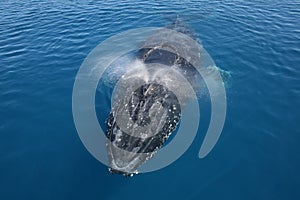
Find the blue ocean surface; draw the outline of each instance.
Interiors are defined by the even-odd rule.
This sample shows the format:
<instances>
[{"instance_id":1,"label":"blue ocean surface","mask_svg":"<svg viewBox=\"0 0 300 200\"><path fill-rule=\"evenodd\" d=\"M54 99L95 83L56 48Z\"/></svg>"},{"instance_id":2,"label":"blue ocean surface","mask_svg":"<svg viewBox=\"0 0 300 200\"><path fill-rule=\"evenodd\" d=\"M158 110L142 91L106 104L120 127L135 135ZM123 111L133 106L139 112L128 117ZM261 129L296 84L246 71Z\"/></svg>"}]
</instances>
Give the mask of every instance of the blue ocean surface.
<instances>
[{"instance_id":1,"label":"blue ocean surface","mask_svg":"<svg viewBox=\"0 0 300 200\"><path fill-rule=\"evenodd\" d=\"M40 0L3 0L0 4L0 200L29 199L93 199L97 200L112 199L186 199L190 200L209 199L230 199L242 200L246 199L299 200L300 196L300 48L300 2L296 0L255 0L251 1L233 0L218 1L212 0L195 1L191 0L173 1L146 1L138 0L112 1ZM94 158L86 149L79 138L73 121L72 108L72 92L76 74L84 59L95 47L106 39L118 33L135 28L150 27L163 27L175 21L178 16L190 26L218 66L231 74L226 86L227 102L227 112L225 124L219 141L207 157L199 159L198 154L205 132L199 131L193 143L185 154L172 164L160 170L127 178L109 173L107 167Z\"/></svg>"}]
</instances>

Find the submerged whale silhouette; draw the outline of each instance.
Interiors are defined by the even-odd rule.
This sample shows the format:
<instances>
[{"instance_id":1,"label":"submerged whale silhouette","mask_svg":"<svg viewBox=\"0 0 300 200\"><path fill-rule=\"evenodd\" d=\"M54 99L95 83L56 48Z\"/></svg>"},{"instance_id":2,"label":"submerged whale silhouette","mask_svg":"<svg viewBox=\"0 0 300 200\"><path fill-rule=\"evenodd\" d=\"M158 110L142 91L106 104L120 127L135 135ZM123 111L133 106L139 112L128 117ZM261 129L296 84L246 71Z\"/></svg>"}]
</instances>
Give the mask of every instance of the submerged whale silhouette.
<instances>
[{"instance_id":1,"label":"submerged whale silhouette","mask_svg":"<svg viewBox=\"0 0 300 200\"><path fill-rule=\"evenodd\" d=\"M183 28L176 21L172 26L172 32L167 29L159 31L148 38L135 55L137 59L141 62L147 75L147 80L136 81L142 77L121 76L121 78L124 83L122 91L139 84L131 93L118 92L122 94L116 94L116 101L112 104L112 109L106 122L107 127L106 134L108 141L106 144L110 168L110 172L130 176L137 173L138 168L145 162L155 155L156 152L164 145L166 141L179 124L181 115L182 107L179 102L177 97L166 85L161 83L162 78L156 78L164 76L163 72L167 72L169 70L160 70L168 68L179 71L185 76L192 80L197 74L195 69L191 63L199 63L201 46L198 42L193 43L189 43L180 35L188 33L183 30L190 32L189 29ZM172 83L172 76L168 76L169 82L167 83ZM181 91L188 98L189 94L185 94Z\"/></svg>"}]
</instances>

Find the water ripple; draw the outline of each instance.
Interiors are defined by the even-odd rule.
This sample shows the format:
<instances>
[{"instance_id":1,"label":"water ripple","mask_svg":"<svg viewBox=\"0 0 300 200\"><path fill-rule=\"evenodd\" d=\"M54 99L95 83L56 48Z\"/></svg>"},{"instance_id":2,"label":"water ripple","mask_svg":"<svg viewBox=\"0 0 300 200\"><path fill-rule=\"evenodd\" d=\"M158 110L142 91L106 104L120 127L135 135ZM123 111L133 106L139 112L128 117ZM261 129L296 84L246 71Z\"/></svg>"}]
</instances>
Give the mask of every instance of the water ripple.
<instances>
[{"instance_id":1,"label":"water ripple","mask_svg":"<svg viewBox=\"0 0 300 200\"><path fill-rule=\"evenodd\" d=\"M206 0L168 1L138 1L126 0L122 1L58 0L43 1L37 0L4 0L0 6L0 148L0 185L4 188L0 194L0 200L3 191L25 199L31 192L39 199L44 197L46 189L57 199L55 189L58 182L72 187L72 192L59 191L71 199L70 193L78 194L73 177L79 177L77 183L85 179L86 172L95 165L95 171L91 173L97 183L89 183L87 187L97 185L93 192L99 192L99 185L107 188L111 192L104 193L103 197L118 199L135 194L140 196L148 182L142 181L143 177L136 179L138 184L126 184L123 193L115 192L118 188L108 178L104 181L98 165L84 155L72 121L71 104L72 87L76 73L85 57L98 44L114 34L133 28L152 26L163 26L174 21L178 15L195 30L203 44L219 67L232 73L232 86L227 90L228 102L228 112L223 137L210 158L193 163L177 161L184 168L189 169L189 165L198 170L187 170L182 177L178 171L167 177L163 174L174 168L153 175L160 183L149 182L153 188L173 191L177 199L185 199L188 194L206 199L220 199L219 192L234 194L240 199L262 197L259 199L285 199L295 193L297 184L290 174L298 178L296 168L300 162L297 150L299 146L300 92L300 4L298 0L263 0L245 1L241 0L211 1ZM31 174L30 181L18 182L29 170ZM175 174L179 181L171 187L168 182ZM46 162L52 159L49 164L46 172L39 162ZM246 174L250 174L259 181L251 181ZM273 169L274 175L266 176L269 169ZM149 199L156 199L155 194L148 193ZM41 184L45 184L44 190L36 190ZM92 189L82 187L86 195ZM9 162L14 164L14 173L10 169ZM25 190L15 193L16 186ZM201 181L190 185L194 178ZM70 163L56 164L69 159ZM186 157L192 160L189 156L193 154L192 149ZM83 165L77 163L88 163L88 169ZM248 196L240 191L250 191ZM215 177L214 172L223 174ZM53 179L53 183L43 181ZM209 196L204 194L212 190ZM44 158L45 151L49 157ZM169 199L168 192L164 198ZM206 190L210 185L215 187ZM31 163L25 165L27 159ZM69 149L70 154L64 154ZM67 174L64 179L61 174ZM288 173L283 171L295 170ZM57 167L53 173L53 166ZM237 182L230 182L232 178ZM221 169L225 165L226 170Z\"/></svg>"}]
</instances>

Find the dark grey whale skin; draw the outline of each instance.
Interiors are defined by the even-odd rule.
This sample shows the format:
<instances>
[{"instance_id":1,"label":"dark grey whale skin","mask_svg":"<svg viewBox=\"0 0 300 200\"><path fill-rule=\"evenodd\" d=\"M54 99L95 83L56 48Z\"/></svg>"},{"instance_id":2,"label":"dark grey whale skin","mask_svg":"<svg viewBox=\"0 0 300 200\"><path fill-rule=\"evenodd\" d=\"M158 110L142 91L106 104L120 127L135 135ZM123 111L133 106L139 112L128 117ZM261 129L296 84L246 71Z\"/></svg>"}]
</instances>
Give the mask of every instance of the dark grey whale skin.
<instances>
[{"instance_id":1,"label":"dark grey whale skin","mask_svg":"<svg viewBox=\"0 0 300 200\"><path fill-rule=\"evenodd\" d=\"M180 119L181 113L180 105L174 93L170 91L165 87L155 82L147 84L143 85L136 90L133 94L128 104L130 116L134 122L140 126L145 126L151 122L149 115L149 111L153 104L157 102L161 104L164 109L168 110L168 114L164 125L162 129L156 134L143 140L141 138L132 136L122 131L118 126L115 121L113 113L110 114L107 120L107 128L106 135L110 142L114 142L116 138L116 134L119 129L122 133L121 142L115 143L117 147L129 152L133 152L133 148L140 147L139 151L136 153L146 153L150 155L146 159L150 158L154 155L156 151L160 149L166 141L170 135L176 128L178 124ZM144 58L144 63L155 63L163 61L161 64L168 65L175 61L176 56L169 52L165 52L164 57L157 57L161 54L158 52L153 52L153 55L148 56L150 61ZM125 176L132 176L133 172L120 171L116 169L110 168L110 172L115 173L121 174ZM143 55L144 49L141 49L138 53L137 58L145 57ZM151 94L145 93L150 87L154 89ZM139 109L147 102L146 109ZM113 160L113 156L109 156L110 162L112 158ZM175 106L176 110L172 110ZM129 108L136 108L134 110Z\"/></svg>"},{"instance_id":2,"label":"dark grey whale skin","mask_svg":"<svg viewBox=\"0 0 300 200\"><path fill-rule=\"evenodd\" d=\"M129 108L133 106L136 110L128 109L131 119L140 126L144 126L150 123L152 121L149 117L149 110L154 102L159 102L165 110L169 110L163 128L155 135L147 138L143 140L139 137L135 137L124 132L118 126L115 120L114 113L111 112L106 122L107 127L106 136L108 140L107 145L107 151L110 164L109 172L123 175L127 177L137 173L138 167L151 158L164 144L171 134L177 127L179 123L181 115L181 107L174 93L170 91L165 87L153 81L152 83L144 84L134 92L129 102ZM176 54L162 47L142 47L136 54L136 58L144 62L145 64L156 63L162 64L168 66L176 65L183 74L193 78L196 73L196 70L188 61ZM128 152L128 157L123 153L118 154L118 148ZM152 94L145 93L150 87L154 88ZM120 162L121 159L123 167L117 167L115 162ZM131 161L138 158L140 161L132 165ZM116 140L116 134L121 132L118 143ZM142 106L145 108L145 101L147 104L145 109L138 109ZM136 147L140 148L137 152L133 151ZM179 24L174 23L172 28L176 30L174 27ZM126 162L128 163L128 167L126 166ZM182 30L186 30L183 27Z\"/></svg>"}]
</instances>

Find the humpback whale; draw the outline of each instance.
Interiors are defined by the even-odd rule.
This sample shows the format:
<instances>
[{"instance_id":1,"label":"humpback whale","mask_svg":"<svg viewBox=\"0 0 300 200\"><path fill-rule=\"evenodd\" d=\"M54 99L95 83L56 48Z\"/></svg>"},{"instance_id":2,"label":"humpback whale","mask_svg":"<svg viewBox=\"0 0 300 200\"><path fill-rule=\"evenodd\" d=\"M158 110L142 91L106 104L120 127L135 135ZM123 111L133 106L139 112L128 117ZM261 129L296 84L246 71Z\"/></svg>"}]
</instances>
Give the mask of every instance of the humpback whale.
<instances>
[{"instance_id":1,"label":"humpback whale","mask_svg":"<svg viewBox=\"0 0 300 200\"><path fill-rule=\"evenodd\" d=\"M106 136L107 140L106 145L109 162L109 172L128 176L132 176L138 173L138 168L145 162L153 157L156 153L166 142L169 137L176 129L180 121L182 111L184 104L180 104L179 97L185 103L190 96L188 92L175 87L177 91L177 96L169 87L177 81L176 77L178 73L189 79L191 85L195 84L194 80L198 74L191 63L195 64L200 63L201 45L197 42L191 42L181 35L187 34L190 36L189 28L183 27L176 21L172 25L153 34L143 43L135 55L139 68L135 68L129 73L124 74L119 80L120 86L113 96L112 109L106 121Z\"/></svg>"}]
</instances>

